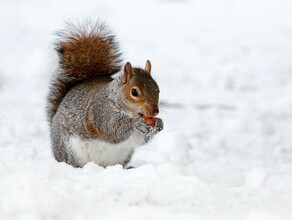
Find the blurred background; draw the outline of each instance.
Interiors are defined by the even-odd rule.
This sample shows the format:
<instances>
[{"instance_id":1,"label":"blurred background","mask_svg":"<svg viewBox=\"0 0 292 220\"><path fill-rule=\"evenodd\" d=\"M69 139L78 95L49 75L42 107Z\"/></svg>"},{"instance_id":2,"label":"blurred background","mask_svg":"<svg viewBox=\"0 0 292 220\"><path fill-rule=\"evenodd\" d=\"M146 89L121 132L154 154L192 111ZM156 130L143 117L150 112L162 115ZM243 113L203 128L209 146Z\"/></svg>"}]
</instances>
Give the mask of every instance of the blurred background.
<instances>
[{"instance_id":1,"label":"blurred background","mask_svg":"<svg viewBox=\"0 0 292 220\"><path fill-rule=\"evenodd\" d=\"M129 208L130 204L136 204L142 216L157 218L210 219L257 219L289 219L292 202L292 145L292 0L150 0L136 1L132 0L86 1L15 1L1 0L0 5L0 185L0 217L20 219L22 215L30 219L48 219L56 216L81 218L86 212L89 219L97 212L105 217L117 218L127 211L137 213L136 206ZM54 51L55 32L64 27L65 21L81 21L87 19L105 21L112 29L121 45L125 62L130 60L133 65L144 67L146 59L151 59L154 76L161 88L161 116L165 122L165 130L150 144L139 149L134 156L132 164L142 168L148 180L142 184L128 196L119 191L118 184L102 189L110 194L106 201L117 209L117 216L113 216L103 210L90 205L104 197L95 188L95 182L86 175L100 172L107 177L101 180L113 182L111 170L101 170L92 164L84 172L54 162L50 150L49 129L46 120L45 107L50 77L57 65L57 57ZM126 185L131 183L129 176L140 179L139 168L126 175L121 168L115 168ZM156 193L142 195L138 192L147 191L150 185ZM173 180L173 175L184 176L178 183ZM11 192L20 195L21 199L11 199ZM78 199L78 194L85 193L82 205ZM92 191L93 198L86 194L86 187ZM36 187L38 195L30 196ZM66 206L63 210L52 203ZM159 178L151 172L161 173ZM153 211L149 216L145 215L146 211ZM168 181L166 185L158 185L164 181ZM130 220L136 216L127 214ZM159 192L164 195L164 199L158 196ZM80 187L75 190L74 183ZM66 179L68 172L71 179ZM19 180L21 185L14 184ZM25 188L28 184L33 188ZM179 186L190 191L182 190Z\"/></svg>"}]
</instances>

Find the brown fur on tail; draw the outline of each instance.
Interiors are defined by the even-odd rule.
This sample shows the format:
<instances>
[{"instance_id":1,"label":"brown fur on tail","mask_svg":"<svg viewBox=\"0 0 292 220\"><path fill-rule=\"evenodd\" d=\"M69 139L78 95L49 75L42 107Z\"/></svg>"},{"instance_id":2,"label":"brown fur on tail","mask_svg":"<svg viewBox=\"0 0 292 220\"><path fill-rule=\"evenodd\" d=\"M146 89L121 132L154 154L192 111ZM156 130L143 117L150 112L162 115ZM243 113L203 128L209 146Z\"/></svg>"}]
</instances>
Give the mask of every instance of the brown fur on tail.
<instances>
[{"instance_id":1,"label":"brown fur on tail","mask_svg":"<svg viewBox=\"0 0 292 220\"><path fill-rule=\"evenodd\" d=\"M121 69L121 54L118 45L115 41L115 36L111 34L104 24L98 23L90 23L75 25L68 23L66 29L59 32L58 34L59 38L56 44L56 50L59 56L59 66L52 80L50 91L48 98L48 104L47 111L50 124L61 102L67 93L73 86L86 79L93 78L102 75L111 75L117 72Z\"/></svg>"}]
</instances>

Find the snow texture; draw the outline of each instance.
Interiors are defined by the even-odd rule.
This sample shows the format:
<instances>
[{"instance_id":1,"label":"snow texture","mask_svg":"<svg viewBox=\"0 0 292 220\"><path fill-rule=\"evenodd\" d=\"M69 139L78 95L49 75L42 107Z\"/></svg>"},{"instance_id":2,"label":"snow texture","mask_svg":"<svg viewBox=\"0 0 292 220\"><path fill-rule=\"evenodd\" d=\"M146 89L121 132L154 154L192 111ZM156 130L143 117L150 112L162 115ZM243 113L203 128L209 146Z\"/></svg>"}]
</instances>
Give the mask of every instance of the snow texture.
<instances>
[{"instance_id":1,"label":"snow texture","mask_svg":"<svg viewBox=\"0 0 292 220\"><path fill-rule=\"evenodd\" d=\"M292 220L292 38L292 0L135 0L83 1L72 0L62 1L9 1L1 0L0 5L0 58L0 220L87 219L134 220L138 219L169 220L179 219L188 220ZM63 27L65 20L104 19L112 28L122 45L125 61L129 60L135 65L144 66L147 58L152 61L154 76L161 88L161 99L165 104L161 108L161 116L165 122L165 130L150 143L138 149L131 163L136 169L124 170L120 165L104 168L89 162L82 170L63 163L57 163L53 158L50 148L49 131L45 113L45 100L48 90L50 76L56 67L56 55L53 50L54 32Z\"/></svg>"}]
</instances>

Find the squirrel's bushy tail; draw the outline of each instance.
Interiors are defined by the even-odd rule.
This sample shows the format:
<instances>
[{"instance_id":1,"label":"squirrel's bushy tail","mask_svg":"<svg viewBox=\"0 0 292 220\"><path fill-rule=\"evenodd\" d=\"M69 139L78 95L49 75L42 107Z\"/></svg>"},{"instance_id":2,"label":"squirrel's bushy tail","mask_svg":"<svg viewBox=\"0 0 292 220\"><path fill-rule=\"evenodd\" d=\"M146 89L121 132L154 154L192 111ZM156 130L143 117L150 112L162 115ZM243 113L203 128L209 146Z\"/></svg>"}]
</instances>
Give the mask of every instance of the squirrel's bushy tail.
<instances>
[{"instance_id":1,"label":"squirrel's bushy tail","mask_svg":"<svg viewBox=\"0 0 292 220\"><path fill-rule=\"evenodd\" d=\"M118 45L115 40L115 36L107 29L105 25L98 22L94 23L95 24L88 22L84 24L73 25L72 23L67 23L67 28L59 32L58 33L59 38L56 44L56 50L59 56L59 66L52 80L48 100L47 110L49 123L51 123L56 112L61 102L66 94L73 86L86 79L93 78L102 75L111 75L117 72L121 69L121 54Z\"/></svg>"}]
</instances>

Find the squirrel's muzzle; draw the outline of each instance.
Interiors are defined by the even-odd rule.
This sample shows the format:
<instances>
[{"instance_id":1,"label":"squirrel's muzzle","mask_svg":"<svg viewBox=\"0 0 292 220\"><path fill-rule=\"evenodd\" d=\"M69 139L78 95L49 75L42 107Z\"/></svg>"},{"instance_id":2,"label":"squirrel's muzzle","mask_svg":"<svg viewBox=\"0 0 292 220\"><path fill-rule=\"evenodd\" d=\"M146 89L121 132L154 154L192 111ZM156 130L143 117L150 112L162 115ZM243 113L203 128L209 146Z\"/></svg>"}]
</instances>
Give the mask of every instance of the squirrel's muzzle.
<instances>
[{"instance_id":1,"label":"squirrel's muzzle","mask_svg":"<svg viewBox=\"0 0 292 220\"><path fill-rule=\"evenodd\" d=\"M146 107L145 109L144 116L151 117L156 117L154 116L158 115L159 111L158 104L153 104L151 105Z\"/></svg>"}]
</instances>

